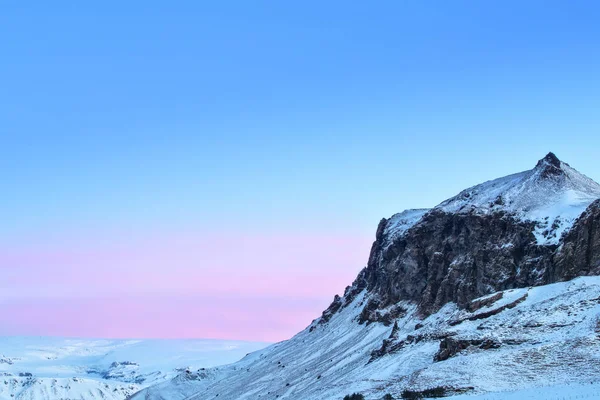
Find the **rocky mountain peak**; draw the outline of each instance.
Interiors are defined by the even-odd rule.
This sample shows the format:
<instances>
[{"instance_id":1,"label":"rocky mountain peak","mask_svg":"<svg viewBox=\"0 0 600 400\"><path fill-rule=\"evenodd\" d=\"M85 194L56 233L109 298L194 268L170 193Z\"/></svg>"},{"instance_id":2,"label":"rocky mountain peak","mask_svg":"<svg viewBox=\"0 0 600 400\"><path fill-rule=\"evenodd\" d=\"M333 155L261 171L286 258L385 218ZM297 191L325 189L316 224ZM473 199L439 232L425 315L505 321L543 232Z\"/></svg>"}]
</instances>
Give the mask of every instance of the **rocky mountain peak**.
<instances>
[{"instance_id":1,"label":"rocky mountain peak","mask_svg":"<svg viewBox=\"0 0 600 400\"><path fill-rule=\"evenodd\" d=\"M539 167L545 164L553 165L554 166L558 168L560 168L562 162L553 152L549 152L545 157L539 160L536 166L537 167Z\"/></svg>"},{"instance_id":2,"label":"rocky mountain peak","mask_svg":"<svg viewBox=\"0 0 600 400\"><path fill-rule=\"evenodd\" d=\"M485 182L467 189L438 205L436 209L451 213L465 213L476 212L482 214L487 214L499 212L507 212L524 220L541 221L553 220L559 217L567 218L572 222L591 202L600 197L600 185L560 160L554 153L549 153L539 161L533 169Z\"/></svg>"},{"instance_id":3,"label":"rocky mountain peak","mask_svg":"<svg viewBox=\"0 0 600 400\"><path fill-rule=\"evenodd\" d=\"M547 164L552 165L558 168L560 168L562 162L553 152L549 152L545 157L539 160L536 166L536 167L540 167L542 165Z\"/></svg>"},{"instance_id":4,"label":"rocky mountain peak","mask_svg":"<svg viewBox=\"0 0 600 400\"><path fill-rule=\"evenodd\" d=\"M563 164L559 158L553 153L549 152L545 157L538 161L534 170L541 172L541 177L547 177L563 175L565 172L562 166Z\"/></svg>"}]
</instances>

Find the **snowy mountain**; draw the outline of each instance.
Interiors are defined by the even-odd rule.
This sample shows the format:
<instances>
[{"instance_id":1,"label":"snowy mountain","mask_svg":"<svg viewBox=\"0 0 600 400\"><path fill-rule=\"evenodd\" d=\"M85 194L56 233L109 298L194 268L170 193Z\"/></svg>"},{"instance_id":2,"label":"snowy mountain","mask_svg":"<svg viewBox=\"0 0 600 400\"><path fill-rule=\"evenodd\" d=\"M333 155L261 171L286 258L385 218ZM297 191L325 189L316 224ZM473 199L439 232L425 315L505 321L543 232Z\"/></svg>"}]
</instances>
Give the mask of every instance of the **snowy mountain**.
<instances>
[{"instance_id":1,"label":"snowy mountain","mask_svg":"<svg viewBox=\"0 0 600 400\"><path fill-rule=\"evenodd\" d=\"M414 398L522 390L522 396L531 395L531 387L556 387L533 392L552 398L552 393L596 393L600 386L583 387L600 378L600 202L600 186L550 153L531 170L485 183L466 190L430 210L410 210L380 221L367 265L341 297L337 295L327 310L307 328L289 340L256 352L231 365L183 373L169 381L149 387L133 396L134 400L183 399L342 399L344 395L360 391L368 400L380 399L389 392L394 398Z\"/></svg>"},{"instance_id":2,"label":"snowy mountain","mask_svg":"<svg viewBox=\"0 0 600 400\"><path fill-rule=\"evenodd\" d=\"M57 399L76 399L80 400L97 399L122 400L143 388L173 378L186 369L208 368L237 361L247 353L266 347L265 343L213 340L101 340L27 337L0 337L0 399L52 400Z\"/></svg>"}]
</instances>

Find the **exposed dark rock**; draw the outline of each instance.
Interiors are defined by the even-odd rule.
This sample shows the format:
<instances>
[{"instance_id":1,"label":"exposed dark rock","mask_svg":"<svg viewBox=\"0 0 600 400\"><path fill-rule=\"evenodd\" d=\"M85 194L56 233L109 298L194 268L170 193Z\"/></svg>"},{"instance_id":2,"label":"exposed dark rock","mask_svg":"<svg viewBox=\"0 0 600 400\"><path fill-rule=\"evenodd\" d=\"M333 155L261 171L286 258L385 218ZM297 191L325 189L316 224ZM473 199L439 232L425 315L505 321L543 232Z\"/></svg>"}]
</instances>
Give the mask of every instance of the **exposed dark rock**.
<instances>
[{"instance_id":1,"label":"exposed dark rock","mask_svg":"<svg viewBox=\"0 0 600 400\"><path fill-rule=\"evenodd\" d=\"M561 162L558 158L554 153L550 152L542 159L538 161L536 167L542 170L541 177L547 178L552 176L556 176L560 175L564 173L561 167Z\"/></svg>"},{"instance_id":2,"label":"exposed dark rock","mask_svg":"<svg viewBox=\"0 0 600 400\"><path fill-rule=\"evenodd\" d=\"M499 291L547 284L571 279L579 275L600 275L600 199L590 205L587 210L577 221L558 246L538 245L533 234L535 227L535 222L520 220L511 215L501 212L485 215L474 213L448 213L438 210L433 210L427 214L403 236L384 248L377 239L373 244L368 266L364 272L365 285L376 301L368 301L360 321L377 321L377 311L403 300L416 302L423 317L439 310L447 302L455 302L460 307L473 310L484 307L498 299L488 299L472 304L471 300Z\"/></svg>"},{"instance_id":3,"label":"exposed dark rock","mask_svg":"<svg viewBox=\"0 0 600 400\"><path fill-rule=\"evenodd\" d=\"M6 364L11 365L15 362L12 361L14 360L10 358L5 356L1 356L0 359L0 364Z\"/></svg>"},{"instance_id":4,"label":"exposed dark rock","mask_svg":"<svg viewBox=\"0 0 600 400\"><path fill-rule=\"evenodd\" d=\"M404 390L401 395L402 399L415 400L419 399L432 398L439 398L457 395L467 393L472 391L475 389L472 387L467 387L457 388L446 386L440 386L436 387L423 390Z\"/></svg>"},{"instance_id":5,"label":"exposed dark rock","mask_svg":"<svg viewBox=\"0 0 600 400\"><path fill-rule=\"evenodd\" d=\"M371 356L368 362L371 362L388 354L392 354L397 352L403 348L410 343L405 340L400 341L396 341L393 339L384 339L380 348L372 351Z\"/></svg>"},{"instance_id":6,"label":"exposed dark rock","mask_svg":"<svg viewBox=\"0 0 600 400\"><path fill-rule=\"evenodd\" d=\"M546 246L538 246L533 235L534 223L518 220L507 214L480 215L473 213L446 213L437 209L424 216L421 222L411 228L409 232L384 249L375 241L365 276L368 290L378 298L378 308L384 308L401 300L408 300L419 304L419 310L424 316L434 312L450 301L456 302L460 307L465 307L474 299L494 292L517 287L525 287L543 283L543 275L553 248ZM367 304L369 314L374 312L374 304Z\"/></svg>"},{"instance_id":7,"label":"exposed dark rock","mask_svg":"<svg viewBox=\"0 0 600 400\"><path fill-rule=\"evenodd\" d=\"M500 292L480 300L475 300L468 304L466 308L470 312L474 312L484 307L487 307L493 304L499 300L503 298L503 292Z\"/></svg>"},{"instance_id":8,"label":"exposed dark rock","mask_svg":"<svg viewBox=\"0 0 600 400\"><path fill-rule=\"evenodd\" d=\"M389 338L394 339L395 339L398 337L399 327L397 323L398 322L394 322L394 327L393 325L392 331L390 334Z\"/></svg>"},{"instance_id":9,"label":"exposed dark rock","mask_svg":"<svg viewBox=\"0 0 600 400\"><path fill-rule=\"evenodd\" d=\"M444 338L440 343L440 349L434 357L434 362L443 361L454 356L461 351L473 346L483 350L494 349L501 347L501 343L496 340L491 338L479 339L456 339L452 337Z\"/></svg>"},{"instance_id":10,"label":"exposed dark rock","mask_svg":"<svg viewBox=\"0 0 600 400\"><path fill-rule=\"evenodd\" d=\"M376 316L378 317L377 321L382 323L386 326L392 325L398 318L402 318L406 315L407 311L404 307L396 305L392 307L389 311L380 313Z\"/></svg>"},{"instance_id":11,"label":"exposed dark rock","mask_svg":"<svg viewBox=\"0 0 600 400\"><path fill-rule=\"evenodd\" d=\"M369 361L370 362L386 354L397 351L401 348L404 347L405 341L398 342L398 336L399 326L395 322L392 330L388 338L382 341L382 345L380 348L371 352L371 357Z\"/></svg>"},{"instance_id":12,"label":"exposed dark rock","mask_svg":"<svg viewBox=\"0 0 600 400\"><path fill-rule=\"evenodd\" d=\"M355 297L366 287L365 274L367 269L363 269L359 274L351 286L347 286L345 289L344 295L341 299L339 295L335 295L333 301L327 309L323 311L321 318L319 319L318 324L326 324L334 314L354 301ZM312 332L317 327L313 324L308 331Z\"/></svg>"},{"instance_id":13,"label":"exposed dark rock","mask_svg":"<svg viewBox=\"0 0 600 400\"><path fill-rule=\"evenodd\" d=\"M359 317L359 323L362 324L366 322L368 324L374 322L378 322L382 323L386 326L392 325L397 319L405 316L407 311L406 309L398 305L393 306L389 309L385 310L378 310L379 304L378 300L371 299L363 309Z\"/></svg>"},{"instance_id":14,"label":"exposed dark rock","mask_svg":"<svg viewBox=\"0 0 600 400\"><path fill-rule=\"evenodd\" d=\"M324 323L328 322L332 315L336 313L342 306L342 300L340 296L336 294L333 301L329 307L324 311L323 311L321 319L322 323Z\"/></svg>"},{"instance_id":15,"label":"exposed dark rock","mask_svg":"<svg viewBox=\"0 0 600 400\"><path fill-rule=\"evenodd\" d=\"M359 316L358 321L361 324L374 322L378 320L378 315L379 301L375 299L370 299L365 306Z\"/></svg>"},{"instance_id":16,"label":"exposed dark rock","mask_svg":"<svg viewBox=\"0 0 600 400\"><path fill-rule=\"evenodd\" d=\"M509 345L511 346L516 345L520 345L527 342L525 341L527 340L519 339L506 339L502 341L503 346L504 345Z\"/></svg>"},{"instance_id":17,"label":"exposed dark rock","mask_svg":"<svg viewBox=\"0 0 600 400\"><path fill-rule=\"evenodd\" d=\"M565 280L569 280L575 277L585 275L600 275L600 200L595 200L578 219L570 231L564 236L561 246L554 256L546 275L546 281L551 282Z\"/></svg>"},{"instance_id":18,"label":"exposed dark rock","mask_svg":"<svg viewBox=\"0 0 600 400\"><path fill-rule=\"evenodd\" d=\"M416 335L408 335L404 340L399 340L393 329L392 332L388 338L383 340L381 348L372 351L369 363L385 355L396 353L408 345L421 342L422 341L439 341L456 335L456 332L444 332Z\"/></svg>"},{"instance_id":19,"label":"exposed dark rock","mask_svg":"<svg viewBox=\"0 0 600 400\"><path fill-rule=\"evenodd\" d=\"M449 325L454 326L459 324L465 321L472 321L481 319L485 319L497 314L507 309L511 309L515 307L522 302L527 298L527 293L525 295L512 302L492 310L475 314L462 319L457 320L449 322Z\"/></svg>"}]
</instances>

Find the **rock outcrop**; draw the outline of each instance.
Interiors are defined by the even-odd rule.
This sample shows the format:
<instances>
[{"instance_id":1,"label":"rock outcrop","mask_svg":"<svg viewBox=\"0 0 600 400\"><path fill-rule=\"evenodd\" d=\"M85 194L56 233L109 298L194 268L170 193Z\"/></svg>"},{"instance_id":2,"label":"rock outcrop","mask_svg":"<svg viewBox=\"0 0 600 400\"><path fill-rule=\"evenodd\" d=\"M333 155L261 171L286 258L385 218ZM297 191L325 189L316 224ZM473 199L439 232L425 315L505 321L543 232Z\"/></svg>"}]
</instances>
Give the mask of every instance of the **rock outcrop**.
<instances>
[{"instance_id":1,"label":"rock outcrop","mask_svg":"<svg viewBox=\"0 0 600 400\"><path fill-rule=\"evenodd\" d=\"M392 220L383 219L379 224L367 266L356 281L355 286L366 286L369 295L359 321L376 321L392 323L393 319L388 317L390 307L401 301L409 301L417 304L421 315L426 316L438 310L447 303L452 302L466 308L473 299L492 293L508 289L542 285L571 279L580 276L600 274L600 199L600 186L558 159L551 153L537 163L533 170L482 184L467 190L431 210L418 210L422 213L411 226L403 223L400 235L389 227ZM563 207L566 215L554 215L549 211ZM338 301L331 306L335 309L342 301ZM567 202L572 196L576 202Z\"/></svg>"},{"instance_id":2,"label":"rock outcrop","mask_svg":"<svg viewBox=\"0 0 600 400\"><path fill-rule=\"evenodd\" d=\"M554 247L536 245L533 233L534 223L518 220L506 214L478 215L474 213L454 214L433 210L405 235L386 248L382 248L378 239L374 244L366 271L367 288L376 300L383 309L404 299L418 303L421 312L428 315L451 301L465 308L473 299L509 288L532 286L544 283L544 274Z\"/></svg>"},{"instance_id":3,"label":"rock outcrop","mask_svg":"<svg viewBox=\"0 0 600 400\"><path fill-rule=\"evenodd\" d=\"M572 229L567 233L562 241L561 246L555 253L546 275L546 281L552 282L571 279L578 276L595 275L600 275L600 199L591 204L576 222Z\"/></svg>"}]
</instances>

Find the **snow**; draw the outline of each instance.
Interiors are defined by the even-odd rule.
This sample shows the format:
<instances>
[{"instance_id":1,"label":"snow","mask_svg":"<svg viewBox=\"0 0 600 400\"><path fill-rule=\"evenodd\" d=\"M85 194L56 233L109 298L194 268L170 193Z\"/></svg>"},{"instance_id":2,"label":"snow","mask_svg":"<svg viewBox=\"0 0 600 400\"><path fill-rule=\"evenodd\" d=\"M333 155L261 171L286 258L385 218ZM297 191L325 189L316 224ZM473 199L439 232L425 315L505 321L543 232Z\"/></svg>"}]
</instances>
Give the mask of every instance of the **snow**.
<instances>
[{"instance_id":1,"label":"snow","mask_svg":"<svg viewBox=\"0 0 600 400\"><path fill-rule=\"evenodd\" d=\"M217 397L221 399L270 399L295 400L305 399L338 400L348 393L362 392L367 400L379 399L388 392L399 398L404 389L420 390L436 386L440 383L456 387L474 387L473 394L459 399L500 399L508 391L558 386L577 392L579 385L586 385L600 377L600 339L597 330L600 311L600 277L582 277L570 281L544 286L505 291L496 302L470 314L451 303L422 321L415 313L415 304L401 303L409 312L398 320L398 340L406 340L409 335L419 335L425 339L408 343L399 351L371 360L371 352L379 347L390 334L393 327L377 323L359 325L357 318L366 300L364 292L324 324L314 321L312 333L308 328L291 339L260 350L231 365L208 370L202 377L192 374L183 374L172 381L148 388L133 396L134 400L182 399L199 400ZM457 339L474 339L491 338L502 344L500 348L483 350L473 345L445 361L433 362L442 340L435 338L448 333ZM465 318L498 309L496 315L470 320ZM502 307L518 299L523 300L512 308ZM455 325L449 323L460 319L464 321Z\"/></svg>"},{"instance_id":2,"label":"snow","mask_svg":"<svg viewBox=\"0 0 600 400\"><path fill-rule=\"evenodd\" d=\"M553 175L546 173L550 163L543 158L534 169L511 175L483 183L467 189L438 205L435 209L451 213L475 212L485 214L502 211L510 213L523 220L534 221L536 225L535 235L538 245L557 244L562 234L570 229L574 222L592 202L600 197L600 185L563 162L559 162L561 173Z\"/></svg>"},{"instance_id":3,"label":"snow","mask_svg":"<svg viewBox=\"0 0 600 400\"><path fill-rule=\"evenodd\" d=\"M386 245L392 244L394 240L403 235L423 217L430 209L410 209L394 215L390 218L386 224L383 234L386 240Z\"/></svg>"},{"instance_id":4,"label":"snow","mask_svg":"<svg viewBox=\"0 0 600 400\"><path fill-rule=\"evenodd\" d=\"M489 393L478 395L460 395L451 397L451 400L561 400L594 399L600 399L600 384L596 382L591 382L587 384L558 385L540 388L533 388L520 390L506 391L494 393Z\"/></svg>"},{"instance_id":5,"label":"snow","mask_svg":"<svg viewBox=\"0 0 600 400\"><path fill-rule=\"evenodd\" d=\"M265 347L267 343L215 340L118 340L35 337L0 337L0 395L0 400L16 398L20 399L39 400L63 398L84 400L99 398L121 400L147 386L171 379L187 368L208 368L237 361L248 353Z\"/></svg>"}]
</instances>

